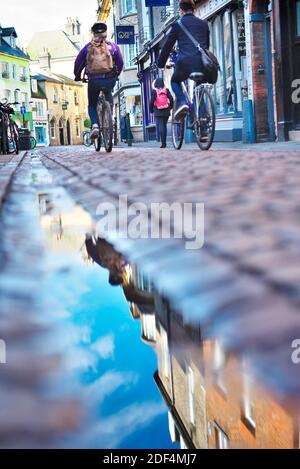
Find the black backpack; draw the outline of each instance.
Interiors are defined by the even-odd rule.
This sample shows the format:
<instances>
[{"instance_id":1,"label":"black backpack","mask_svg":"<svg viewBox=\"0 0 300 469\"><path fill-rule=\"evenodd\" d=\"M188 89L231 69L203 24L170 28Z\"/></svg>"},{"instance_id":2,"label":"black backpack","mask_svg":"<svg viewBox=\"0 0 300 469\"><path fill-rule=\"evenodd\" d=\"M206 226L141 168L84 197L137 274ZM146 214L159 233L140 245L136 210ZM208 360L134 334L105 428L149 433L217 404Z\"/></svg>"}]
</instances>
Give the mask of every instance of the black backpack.
<instances>
[{"instance_id":1,"label":"black backpack","mask_svg":"<svg viewBox=\"0 0 300 469\"><path fill-rule=\"evenodd\" d=\"M213 84L217 83L218 77L218 73L220 69L219 63L215 55L210 51L201 47L201 46L195 39L181 21L177 22L181 28L190 39L200 53L203 66L203 73L204 73L208 83Z\"/></svg>"}]
</instances>

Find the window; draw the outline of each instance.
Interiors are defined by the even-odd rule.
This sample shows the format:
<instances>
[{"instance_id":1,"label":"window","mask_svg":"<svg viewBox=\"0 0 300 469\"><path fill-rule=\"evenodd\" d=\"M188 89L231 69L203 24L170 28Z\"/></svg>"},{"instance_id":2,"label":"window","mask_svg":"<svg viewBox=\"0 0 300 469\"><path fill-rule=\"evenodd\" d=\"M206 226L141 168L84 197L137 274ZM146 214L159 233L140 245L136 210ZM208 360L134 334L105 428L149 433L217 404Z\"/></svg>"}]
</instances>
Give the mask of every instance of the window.
<instances>
[{"instance_id":1,"label":"window","mask_svg":"<svg viewBox=\"0 0 300 469\"><path fill-rule=\"evenodd\" d=\"M56 137L56 131L55 126L56 124L55 119L52 119L50 122L50 137L51 139L55 139Z\"/></svg>"},{"instance_id":2,"label":"window","mask_svg":"<svg viewBox=\"0 0 300 469\"><path fill-rule=\"evenodd\" d=\"M26 106L28 109L29 102L28 97L28 93L21 93L21 99L22 105Z\"/></svg>"},{"instance_id":3,"label":"window","mask_svg":"<svg viewBox=\"0 0 300 469\"><path fill-rule=\"evenodd\" d=\"M12 34L10 37L10 44L13 49L17 48L16 47L16 39Z\"/></svg>"},{"instance_id":4,"label":"window","mask_svg":"<svg viewBox=\"0 0 300 469\"><path fill-rule=\"evenodd\" d=\"M9 69L9 64L4 62L2 62L1 66L2 78L8 79L10 78Z\"/></svg>"},{"instance_id":5,"label":"window","mask_svg":"<svg viewBox=\"0 0 300 469\"><path fill-rule=\"evenodd\" d=\"M141 323L143 338L144 336L147 340L155 342L156 340L156 326L155 315L153 314L142 314L141 317Z\"/></svg>"},{"instance_id":6,"label":"window","mask_svg":"<svg viewBox=\"0 0 300 469\"><path fill-rule=\"evenodd\" d=\"M13 63L12 70L12 75L14 80L17 80L17 66L14 64Z\"/></svg>"},{"instance_id":7,"label":"window","mask_svg":"<svg viewBox=\"0 0 300 469\"><path fill-rule=\"evenodd\" d=\"M187 376L188 394L188 398L189 416L191 424L195 425L195 418L194 397L194 373L191 367L189 366L188 365L187 372Z\"/></svg>"},{"instance_id":8,"label":"window","mask_svg":"<svg viewBox=\"0 0 300 469\"><path fill-rule=\"evenodd\" d=\"M220 449L228 449L228 438L224 431L221 429L217 423L215 423L215 430L216 434L217 448Z\"/></svg>"},{"instance_id":9,"label":"window","mask_svg":"<svg viewBox=\"0 0 300 469\"><path fill-rule=\"evenodd\" d=\"M14 95L14 100L16 103L19 102L19 91L15 90Z\"/></svg>"},{"instance_id":10,"label":"window","mask_svg":"<svg viewBox=\"0 0 300 469\"><path fill-rule=\"evenodd\" d=\"M3 90L3 97L5 100L6 98L8 102L11 102L11 91L9 90Z\"/></svg>"},{"instance_id":11,"label":"window","mask_svg":"<svg viewBox=\"0 0 300 469\"><path fill-rule=\"evenodd\" d=\"M246 418L248 425L249 423L254 430L256 425L255 422L254 404L253 401L253 390L252 381L251 377L248 372L244 374L244 387L243 406L243 410L244 418L245 420Z\"/></svg>"},{"instance_id":12,"label":"window","mask_svg":"<svg viewBox=\"0 0 300 469\"><path fill-rule=\"evenodd\" d=\"M134 60L137 55L137 51L136 44L129 44L131 45L126 45L124 46L125 58L125 68L130 68L135 67Z\"/></svg>"},{"instance_id":13,"label":"window","mask_svg":"<svg viewBox=\"0 0 300 469\"><path fill-rule=\"evenodd\" d=\"M161 367L163 375L167 378L170 378L171 370L170 357L168 343L168 338L167 333L164 328L160 325L160 334L161 338L160 345L161 363Z\"/></svg>"},{"instance_id":14,"label":"window","mask_svg":"<svg viewBox=\"0 0 300 469\"><path fill-rule=\"evenodd\" d=\"M54 87L53 92L53 102L54 104L58 104L58 94L57 89L58 88Z\"/></svg>"},{"instance_id":15,"label":"window","mask_svg":"<svg viewBox=\"0 0 300 469\"><path fill-rule=\"evenodd\" d=\"M36 113L37 117L43 117L44 115L44 110L43 103L42 101L38 101L36 104Z\"/></svg>"},{"instance_id":16,"label":"window","mask_svg":"<svg viewBox=\"0 0 300 469\"><path fill-rule=\"evenodd\" d=\"M20 80L24 82L28 81L27 80L27 76L26 69L25 67L20 67Z\"/></svg>"},{"instance_id":17,"label":"window","mask_svg":"<svg viewBox=\"0 0 300 469\"><path fill-rule=\"evenodd\" d=\"M31 82L31 87L33 92L36 93L38 92L38 88L37 81L36 79L32 79Z\"/></svg>"},{"instance_id":18,"label":"window","mask_svg":"<svg viewBox=\"0 0 300 469\"><path fill-rule=\"evenodd\" d=\"M220 341L216 341L215 343L214 352L214 362L213 364L216 377L216 381L218 386L220 387L222 391L226 392L226 388L224 378L225 353L222 345Z\"/></svg>"},{"instance_id":19,"label":"window","mask_svg":"<svg viewBox=\"0 0 300 469\"><path fill-rule=\"evenodd\" d=\"M80 137L80 122L77 118L76 123L76 136L79 137Z\"/></svg>"},{"instance_id":20,"label":"window","mask_svg":"<svg viewBox=\"0 0 300 469\"><path fill-rule=\"evenodd\" d=\"M78 96L78 92L76 91L74 91L74 101L75 105L78 105L79 103Z\"/></svg>"},{"instance_id":21,"label":"window","mask_svg":"<svg viewBox=\"0 0 300 469\"><path fill-rule=\"evenodd\" d=\"M136 0L122 0L122 14L123 16L136 12Z\"/></svg>"}]
</instances>

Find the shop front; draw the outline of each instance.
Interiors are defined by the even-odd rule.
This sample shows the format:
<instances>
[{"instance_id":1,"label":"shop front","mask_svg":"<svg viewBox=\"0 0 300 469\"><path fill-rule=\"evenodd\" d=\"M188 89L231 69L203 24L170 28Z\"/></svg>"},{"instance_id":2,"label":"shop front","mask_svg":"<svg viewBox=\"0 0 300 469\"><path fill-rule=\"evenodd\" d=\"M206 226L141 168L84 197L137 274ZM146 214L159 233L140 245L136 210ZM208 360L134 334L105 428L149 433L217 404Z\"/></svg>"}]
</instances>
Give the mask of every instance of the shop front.
<instances>
[{"instance_id":1,"label":"shop front","mask_svg":"<svg viewBox=\"0 0 300 469\"><path fill-rule=\"evenodd\" d=\"M251 84L251 75L249 76L247 52L247 26L245 20L244 4L242 1L220 0L202 2L197 10L197 16L203 19L207 19L209 23L211 35L211 49L217 57L219 61L221 69L219 75L218 81L214 87L214 94L217 119L215 141L233 141L242 140L244 119L243 112L244 98L248 97L248 91Z\"/></svg>"},{"instance_id":2,"label":"shop front","mask_svg":"<svg viewBox=\"0 0 300 469\"><path fill-rule=\"evenodd\" d=\"M48 146L49 144L49 137L48 122L40 120L34 120L33 122L33 126L34 136L36 140L37 144L37 146Z\"/></svg>"},{"instance_id":3,"label":"shop front","mask_svg":"<svg viewBox=\"0 0 300 469\"><path fill-rule=\"evenodd\" d=\"M300 141L300 0L291 0L287 1L279 0L274 0L273 5L274 31L276 55L275 60L276 87L277 91L276 101L278 122L277 123L278 138L282 141L289 140Z\"/></svg>"}]
</instances>

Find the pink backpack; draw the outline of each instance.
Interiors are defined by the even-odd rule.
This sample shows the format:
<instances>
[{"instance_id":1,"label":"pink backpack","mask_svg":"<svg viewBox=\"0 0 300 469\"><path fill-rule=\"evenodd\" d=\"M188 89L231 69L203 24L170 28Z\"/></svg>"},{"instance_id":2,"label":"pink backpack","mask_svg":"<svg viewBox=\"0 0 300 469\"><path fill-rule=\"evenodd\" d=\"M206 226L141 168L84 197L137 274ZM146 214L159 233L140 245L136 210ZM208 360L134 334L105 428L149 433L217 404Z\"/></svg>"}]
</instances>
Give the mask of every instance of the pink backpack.
<instances>
[{"instance_id":1,"label":"pink backpack","mask_svg":"<svg viewBox=\"0 0 300 469\"><path fill-rule=\"evenodd\" d=\"M167 109L169 106L170 105L169 100L167 94L167 90L166 88L162 88L160 89L156 89L157 96L154 105L155 105L157 109L161 110L162 109Z\"/></svg>"}]
</instances>

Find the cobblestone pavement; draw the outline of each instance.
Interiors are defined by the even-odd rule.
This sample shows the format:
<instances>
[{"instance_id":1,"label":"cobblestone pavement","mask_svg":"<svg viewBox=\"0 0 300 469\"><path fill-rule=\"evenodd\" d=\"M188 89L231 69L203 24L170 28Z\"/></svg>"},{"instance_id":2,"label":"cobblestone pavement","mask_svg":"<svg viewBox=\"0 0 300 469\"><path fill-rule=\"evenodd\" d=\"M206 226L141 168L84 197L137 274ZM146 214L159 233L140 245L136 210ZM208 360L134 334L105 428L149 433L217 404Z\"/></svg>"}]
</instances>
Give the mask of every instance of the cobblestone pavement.
<instances>
[{"instance_id":1,"label":"cobblestone pavement","mask_svg":"<svg viewBox=\"0 0 300 469\"><path fill-rule=\"evenodd\" d=\"M76 430L81 419L78 402L73 397L50 399L40 391L50 379L63 379L61 355L42 341L42 354L36 357L34 345L38 337L58 335L55 324L39 320L47 317L47 302L39 297L47 267L40 229L33 173L39 159L50 172L56 184L64 186L74 199L95 217L99 202L117 202L119 194L127 194L130 202L143 202L148 205L153 202L203 202L205 206L205 241L203 249L192 251L185 250L184 240L132 240L109 238L117 248L153 278L156 288L169 299L171 308L183 312L185 323L200 324L203 339L221 339L228 353L248 354L259 376L285 397L299 399L300 373L291 359L291 341L300 338L300 239L300 152L211 151L207 153L191 150L179 152L154 150L150 148L116 150L111 155L80 147L37 149L17 157L0 159L1 202L0 225L2 236L0 255L1 276L0 281L1 308L0 313L0 336L10 343L10 366L0 371L0 397L2 404L0 412L0 428L1 444L16 446L20 440L24 446L51 446L58 436Z\"/></svg>"},{"instance_id":2,"label":"cobblestone pavement","mask_svg":"<svg viewBox=\"0 0 300 469\"><path fill-rule=\"evenodd\" d=\"M175 307L186 312L190 321L201 319L208 335L226 331L224 341L234 350L252 349L255 355L263 351L268 370L283 364L281 384L294 390L300 388L300 377L293 372L295 366L291 360L291 343L294 338L300 338L300 318L299 314L300 296L300 151L279 152L211 151L205 154L193 149L180 152L147 148L135 149L119 149L110 154L96 154L93 149L74 148L41 150L42 160L60 184L64 185L76 200L95 216L97 204L106 201L116 202L119 194L128 194L129 202L143 202L148 205L153 202L203 202L205 206L205 243L203 249L196 251L185 251L182 240L157 241L151 240L115 240L116 246L151 273Z\"/></svg>"},{"instance_id":3,"label":"cobblestone pavement","mask_svg":"<svg viewBox=\"0 0 300 469\"><path fill-rule=\"evenodd\" d=\"M26 152L22 152L18 155L0 155L0 208L7 192L8 187L10 183L12 177L15 171L22 160Z\"/></svg>"}]
</instances>

